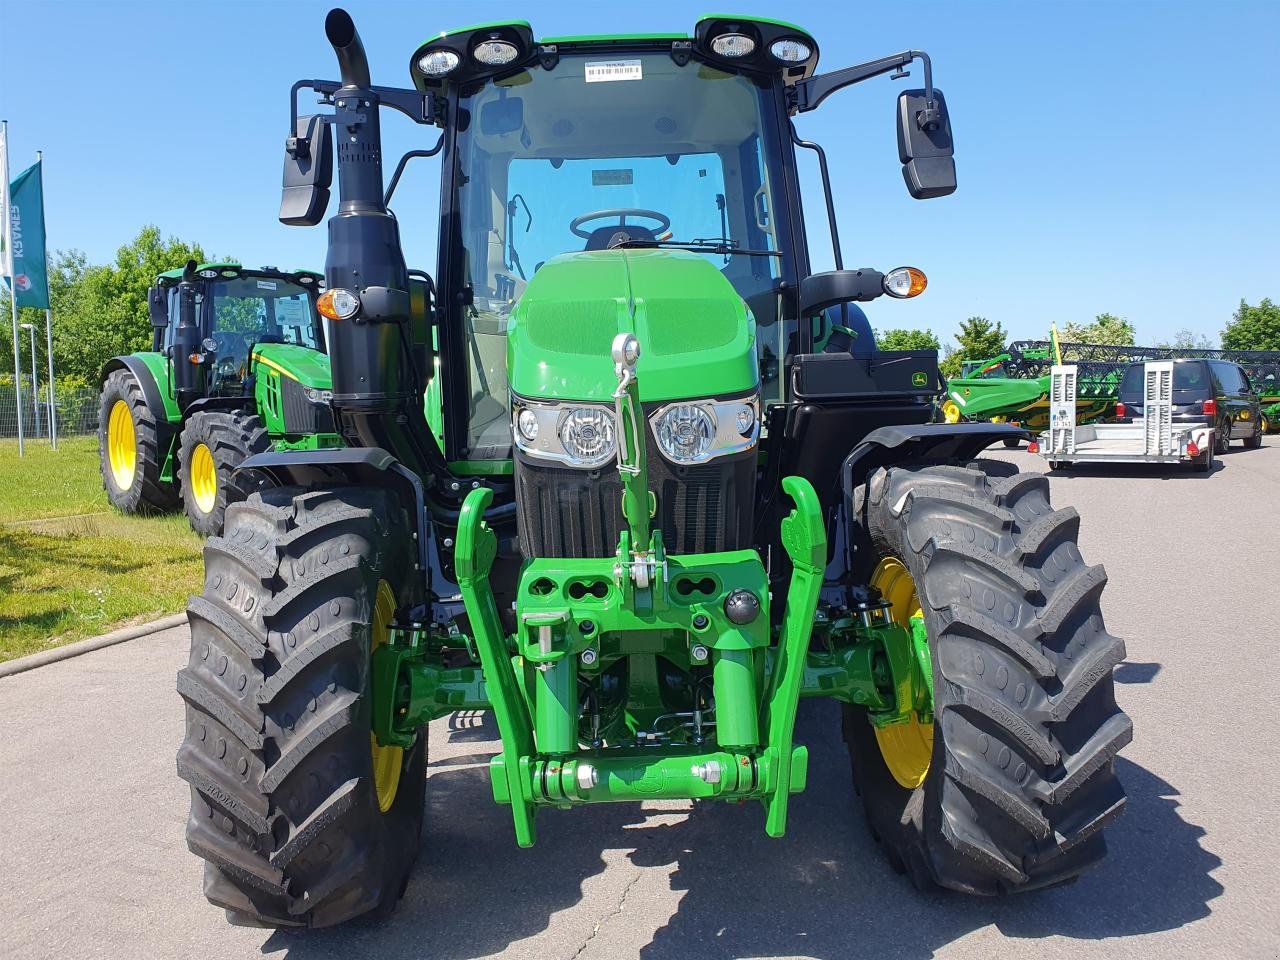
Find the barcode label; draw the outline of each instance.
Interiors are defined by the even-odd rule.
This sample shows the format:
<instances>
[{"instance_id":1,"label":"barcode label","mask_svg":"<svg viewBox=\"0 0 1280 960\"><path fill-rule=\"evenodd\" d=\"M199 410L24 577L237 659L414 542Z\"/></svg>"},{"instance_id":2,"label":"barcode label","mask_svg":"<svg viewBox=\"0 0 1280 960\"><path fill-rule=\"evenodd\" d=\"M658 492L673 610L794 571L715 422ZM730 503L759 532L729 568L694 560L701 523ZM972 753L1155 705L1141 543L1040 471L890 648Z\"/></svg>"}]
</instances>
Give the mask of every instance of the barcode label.
<instances>
[{"instance_id":1,"label":"barcode label","mask_svg":"<svg viewBox=\"0 0 1280 960\"><path fill-rule=\"evenodd\" d=\"M585 63L585 81L589 83L642 79L642 61L638 59L630 60L594 61Z\"/></svg>"}]
</instances>

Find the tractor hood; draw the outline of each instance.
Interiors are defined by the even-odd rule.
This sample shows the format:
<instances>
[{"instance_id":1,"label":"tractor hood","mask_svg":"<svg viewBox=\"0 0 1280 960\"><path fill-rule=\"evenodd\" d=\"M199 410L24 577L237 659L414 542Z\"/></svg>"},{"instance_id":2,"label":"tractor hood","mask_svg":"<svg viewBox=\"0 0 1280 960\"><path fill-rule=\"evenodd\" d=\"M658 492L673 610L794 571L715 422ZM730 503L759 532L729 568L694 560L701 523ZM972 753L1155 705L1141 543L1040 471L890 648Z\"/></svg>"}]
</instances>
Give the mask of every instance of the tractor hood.
<instances>
[{"instance_id":1,"label":"tractor hood","mask_svg":"<svg viewBox=\"0 0 1280 960\"><path fill-rule=\"evenodd\" d=\"M642 402L743 394L758 386L754 321L741 297L715 266L701 255L681 250L613 250L566 253L547 261L532 278L511 317L508 338L509 383L514 394L531 399L609 401L618 384L610 351L613 339L622 331L636 334L643 350L637 368Z\"/></svg>"},{"instance_id":2,"label":"tractor hood","mask_svg":"<svg viewBox=\"0 0 1280 960\"><path fill-rule=\"evenodd\" d=\"M274 343L259 343L254 346L253 357L255 361L280 374L306 386L318 389L330 389L332 385L330 363L327 355L315 349L294 344Z\"/></svg>"}]
</instances>

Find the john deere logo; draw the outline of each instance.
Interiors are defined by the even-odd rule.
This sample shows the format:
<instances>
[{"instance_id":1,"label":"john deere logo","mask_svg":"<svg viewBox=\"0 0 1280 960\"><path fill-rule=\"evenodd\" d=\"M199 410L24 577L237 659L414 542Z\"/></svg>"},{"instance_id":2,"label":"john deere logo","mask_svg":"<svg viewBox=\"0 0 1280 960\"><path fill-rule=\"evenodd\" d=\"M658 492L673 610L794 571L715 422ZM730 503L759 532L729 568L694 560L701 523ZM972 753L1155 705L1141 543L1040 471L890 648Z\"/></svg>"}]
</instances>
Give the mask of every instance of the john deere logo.
<instances>
[{"instance_id":1,"label":"john deere logo","mask_svg":"<svg viewBox=\"0 0 1280 960\"><path fill-rule=\"evenodd\" d=\"M915 386L922 387L927 385L927 375L923 372L915 372L912 376L912 384Z\"/></svg>"}]
</instances>

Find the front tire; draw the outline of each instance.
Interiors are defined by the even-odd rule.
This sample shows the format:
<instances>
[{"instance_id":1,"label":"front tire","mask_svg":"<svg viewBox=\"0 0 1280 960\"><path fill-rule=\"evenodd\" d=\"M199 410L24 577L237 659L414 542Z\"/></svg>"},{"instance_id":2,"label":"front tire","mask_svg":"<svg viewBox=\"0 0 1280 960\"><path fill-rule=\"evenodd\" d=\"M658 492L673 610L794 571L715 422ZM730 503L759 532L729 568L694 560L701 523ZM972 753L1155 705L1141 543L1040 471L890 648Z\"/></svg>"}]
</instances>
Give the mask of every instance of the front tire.
<instances>
[{"instance_id":1,"label":"front tire","mask_svg":"<svg viewBox=\"0 0 1280 960\"><path fill-rule=\"evenodd\" d=\"M851 752L854 779L872 829L893 864L925 888L934 885L986 896L1067 882L1098 862L1106 851L1101 829L1121 812L1126 798L1114 772L1114 756L1131 738L1131 721L1115 704L1112 668L1124 658L1124 643L1106 632L1097 602L1107 578L1101 566L1086 566L1075 543L1079 519L1074 509L1052 510L1047 477L1035 474L995 475L984 469L941 465L878 470L855 495L854 504L877 559L897 562L909 576L915 594L901 602L922 609L931 649L934 677L934 721L914 778L903 773L904 752L891 756L860 708L845 707L844 733Z\"/></svg>"},{"instance_id":2,"label":"front tire","mask_svg":"<svg viewBox=\"0 0 1280 960\"><path fill-rule=\"evenodd\" d=\"M426 730L421 730L413 747L390 754L371 741L369 674L371 648L383 639L396 608L417 599L409 523L394 499L382 490L347 488L324 491L284 488L261 491L228 509L226 536L207 541L205 591L188 606L192 640L189 665L178 674L177 688L186 702L186 733L177 758L178 774L191 785L187 846L205 861L205 895L235 923L262 926L329 926L372 911L388 912L402 893L419 847L425 792Z\"/></svg>"},{"instance_id":3,"label":"front tire","mask_svg":"<svg viewBox=\"0 0 1280 960\"><path fill-rule=\"evenodd\" d=\"M227 506L243 499L260 486L259 478L235 471L249 456L271 450L271 440L259 416L241 410L227 411L200 411L189 417L181 435L179 475L183 507L193 529L205 537L222 533Z\"/></svg>"},{"instance_id":4,"label":"front tire","mask_svg":"<svg viewBox=\"0 0 1280 960\"><path fill-rule=\"evenodd\" d=\"M173 484L160 478L165 451L160 450L160 424L146 403L141 384L129 369L113 370L104 381L100 402L98 435L101 473L109 502L126 514L168 512L178 507L179 499Z\"/></svg>"}]
</instances>

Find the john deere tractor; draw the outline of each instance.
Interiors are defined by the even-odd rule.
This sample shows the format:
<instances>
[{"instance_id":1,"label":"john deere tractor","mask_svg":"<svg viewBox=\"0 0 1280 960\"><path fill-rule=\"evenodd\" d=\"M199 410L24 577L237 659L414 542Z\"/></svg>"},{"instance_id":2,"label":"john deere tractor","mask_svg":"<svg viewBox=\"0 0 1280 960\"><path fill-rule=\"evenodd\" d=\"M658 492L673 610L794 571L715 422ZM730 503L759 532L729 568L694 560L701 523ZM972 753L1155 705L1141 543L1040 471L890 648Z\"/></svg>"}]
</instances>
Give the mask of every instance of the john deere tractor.
<instances>
[{"instance_id":1,"label":"john deere tractor","mask_svg":"<svg viewBox=\"0 0 1280 960\"><path fill-rule=\"evenodd\" d=\"M208 541L204 592L190 602L191 658L177 680L188 713L177 769L192 791L187 843L205 862L205 895L240 924L323 926L394 907L420 848L429 721L461 709L490 711L502 744L488 766L494 800L509 811L515 843L533 845L540 810L668 799L760 803L767 835L785 833L790 797L806 788L809 754L793 735L800 698L838 700L852 767L848 816L865 814L890 863L919 884L990 895L1068 882L1104 856L1103 828L1125 804L1112 764L1132 729L1113 697L1112 669L1125 654L1098 609L1106 574L1081 558L1076 510L1050 506L1047 478L975 457L1020 430L1007 424L927 424L940 383L935 352L869 350L842 306L924 290L919 269L844 269L832 214L836 270L813 272L801 209L796 149L825 154L792 126L840 88L918 64L924 84L898 94L895 119L905 182L914 198L944 197L956 188L948 107L920 50L817 75L818 42L801 28L773 20L723 15L698 20L691 33L537 38L526 22L504 22L435 35L409 56L410 89L375 86L352 18L334 9L324 23L341 79L304 81L333 111L295 118L287 143L282 221L311 226L325 217L335 140L340 201L331 220L322 312L330 318L334 418L345 448L256 454L244 463L268 484L227 510L225 535ZM442 212L425 224L389 212L378 125L386 107L442 135L413 153L440 155ZM439 260L431 276L406 268L399 231L438 229Z\"/></svg>"},{"instance_id":2,"label":"john deere tractor","mask_svg":"<svg viewBox=\"0 0 1280 960\"><path fill-rule=\"evenodd\" d=\"M152 350L114 358L102 368L99 441L103 481L110 503L127 513L168 511L182 505L195 531L207 535L221 532L226 505L254 487L254 474L234 474L247 457L272 449L313 449L340 445L327 400L331 385L323 329L314 306L323 277L309 271L248 270L237 263L194 263L160 275L148 295L153 335Z\"/></svg>"}]
</instances>

